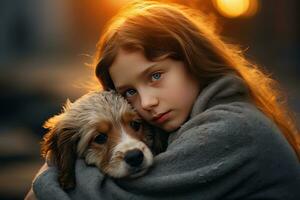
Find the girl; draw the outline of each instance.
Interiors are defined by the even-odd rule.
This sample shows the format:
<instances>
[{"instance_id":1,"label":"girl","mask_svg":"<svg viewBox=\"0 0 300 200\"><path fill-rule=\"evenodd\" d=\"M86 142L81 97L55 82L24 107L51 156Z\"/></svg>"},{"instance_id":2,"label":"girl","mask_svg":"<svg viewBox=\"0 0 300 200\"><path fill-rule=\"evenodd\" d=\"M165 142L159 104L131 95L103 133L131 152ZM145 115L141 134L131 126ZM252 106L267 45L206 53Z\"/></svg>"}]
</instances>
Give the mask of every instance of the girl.
<instances>
[{"instance_id":1,"label":"girl","mask_svg":"<svg viewBox=\"0 0 300 200\"><path fill-rule=\"evenodd\" d=\"M199 13L179 5L154 2L144 2L130 5L111 21L98 45L96 74L105 90L114 89L127 99L147 122L162 129L169 136L166 150L155 157L155 165L145 176L128 180L104 179L102 174L92 167L88 167L80 159L76 165L76 188L71 191L63 191L56 182L57 173L55 167L41 170L41 174L34 180L33 189L38 199L296 199L300 199L299 133L284 104L278 100L282 98L273 81L259 69L244 59L239 50L223 42Z\"/></svg>"}]
</instances>

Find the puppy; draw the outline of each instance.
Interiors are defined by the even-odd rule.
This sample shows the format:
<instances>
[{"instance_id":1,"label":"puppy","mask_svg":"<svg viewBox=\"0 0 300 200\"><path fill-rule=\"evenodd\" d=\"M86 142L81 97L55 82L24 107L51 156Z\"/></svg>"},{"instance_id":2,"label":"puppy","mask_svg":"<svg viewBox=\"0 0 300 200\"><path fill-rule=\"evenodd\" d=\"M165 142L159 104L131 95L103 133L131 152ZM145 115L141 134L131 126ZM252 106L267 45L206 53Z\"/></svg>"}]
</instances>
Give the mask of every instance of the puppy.
<instances>
[{"instance_id":1,"label":"puppy","mask_svg":"<svg viewBox=\"0 0 300 200\"><path fill-rule=\"evenodd\" d=\"M113 91L103 91L99 92L95 91L84 95L73 103L69 101L65 104L62 113L51 118L43 126L49 130L43 138L42 145L42 154L47 160L47 161L56 165L58 169L58 180L62 188L67 189L71 189L75 187L75 162L78 157L83 158L87 164L97 166L102 173L115 178L130 177L136 177L141 175L146 172L153 162L153 155L151 151L148 147L153 145L153 134L143 126L141 119L131 106L124 98Z\"/></svg>"}]
</instances>

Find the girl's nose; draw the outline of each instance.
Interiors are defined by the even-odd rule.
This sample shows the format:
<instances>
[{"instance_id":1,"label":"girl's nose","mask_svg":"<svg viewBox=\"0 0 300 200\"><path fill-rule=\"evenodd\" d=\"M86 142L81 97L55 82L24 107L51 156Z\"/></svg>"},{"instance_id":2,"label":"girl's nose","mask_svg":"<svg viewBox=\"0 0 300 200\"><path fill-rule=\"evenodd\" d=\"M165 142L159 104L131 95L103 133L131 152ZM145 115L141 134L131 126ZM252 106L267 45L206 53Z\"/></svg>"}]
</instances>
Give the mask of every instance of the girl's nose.
<instances>
[{"instance_id":1,"label":"girl's nose","mask_svg":"<svg viewBox=\"0 0 300 200\"><path fill-rule=\"evenodd\" d=\"M151 109L158 104L158 98L153 95L149 94L144 94L146 93L140 95L140 97L141 107L146 110L150 110Z\"/></svg>"}]
</instances>

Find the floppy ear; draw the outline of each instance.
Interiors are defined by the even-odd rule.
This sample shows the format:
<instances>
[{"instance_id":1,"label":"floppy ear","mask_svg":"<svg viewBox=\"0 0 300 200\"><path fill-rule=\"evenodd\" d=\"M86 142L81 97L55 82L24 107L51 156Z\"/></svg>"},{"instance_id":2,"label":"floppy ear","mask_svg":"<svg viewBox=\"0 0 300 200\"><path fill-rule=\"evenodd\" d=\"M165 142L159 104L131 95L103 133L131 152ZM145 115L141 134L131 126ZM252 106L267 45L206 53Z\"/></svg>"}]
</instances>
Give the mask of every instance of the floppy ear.
<instances>
[{"instance_id":1,"label":"floppy ear","mask_svg":"<svg viewBox=\"0 0 300 200\"><path fill-rule=\"evenodd\" d=\"M59 115L49 119L45 124L44 127L49 129L49 132L43 137L42 146L42 155L46 158L48 162L52 163L57 166L58 170L58 179L60 186L64 189L71 189L75 187L75 164L77 156L76 149L77 143L79 139L78 131L76 127L71 127L69 123L68 124L61 119L61 115Z\"/></svg>"},{"instance_id":2,"label":"floppy ear","mask_svg":"<svg viewBox=\"0 0 300 200\"><path fill-rule=\"evenodd\" d=\"M146 136L146 140L145 142L147 145L151 150L154 155L158 155L160 153L165 151L167 147L168 135L170 134L168 134L162 130L151 125L147 123L144 123L144 133Z\"/></svg>"}]
</instances>

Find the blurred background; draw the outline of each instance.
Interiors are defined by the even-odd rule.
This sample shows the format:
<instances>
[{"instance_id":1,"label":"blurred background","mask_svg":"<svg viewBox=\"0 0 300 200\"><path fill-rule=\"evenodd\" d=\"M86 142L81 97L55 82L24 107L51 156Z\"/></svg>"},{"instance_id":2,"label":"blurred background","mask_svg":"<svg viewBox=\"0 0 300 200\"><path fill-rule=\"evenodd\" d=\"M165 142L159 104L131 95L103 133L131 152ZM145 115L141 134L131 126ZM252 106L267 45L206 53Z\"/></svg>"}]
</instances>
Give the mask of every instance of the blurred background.
<instances>
[{"instance_id":1,"label":"blurred background","mask_svg":"<svg viewBox=\"0 0 300 200\"><path fill-rule=\"evenodd\" d=\"M98 39L105 24L128 0L0 0L0 87L1 91L0 102L1 113L0 118L0 200L17 199L23 199L30 187L32 178L43 162L39 154L39 142L45 131L42 127L45 120L59 112L68 97L72 102L87 91L86 86L97 83L94 77L93 69L86 64L91 63ZM284 1L280 0L174 0L174 2L190 6L208 14L218 23L218 30L227 41L240 45L249 59L262 66L279 82L289 99L289 105L296 114L300 112L300 96L299 92L300 58L299 1L295 0Z\"/></svg>"}]
</instances>

